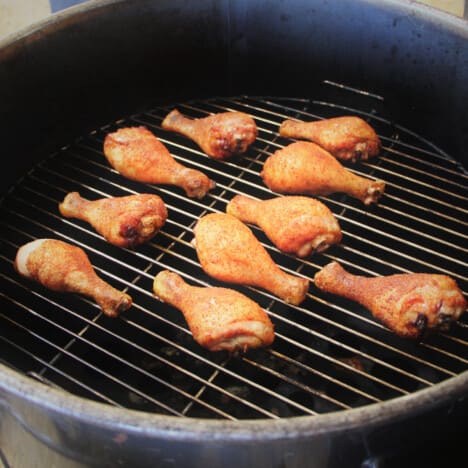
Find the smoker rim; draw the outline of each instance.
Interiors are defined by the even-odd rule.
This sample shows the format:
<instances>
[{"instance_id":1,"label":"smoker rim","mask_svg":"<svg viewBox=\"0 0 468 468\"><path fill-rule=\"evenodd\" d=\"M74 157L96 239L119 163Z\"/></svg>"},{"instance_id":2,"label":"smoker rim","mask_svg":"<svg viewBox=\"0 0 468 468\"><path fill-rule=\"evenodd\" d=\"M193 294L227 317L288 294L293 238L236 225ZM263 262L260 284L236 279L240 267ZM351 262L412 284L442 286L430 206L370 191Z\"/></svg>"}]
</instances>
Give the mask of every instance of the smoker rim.
<instances>
[{"instance_id":1,"label":"smoker rim","mask_svg":"<svg viewBox=\"0 0 468 468\"><path fill-rule=\"evenodd\" d=\"M306 437L315 434L349 430L357 427L386 424L411 414L416 415L437 407L451 406L468 398L468 371L427 388L388 401L370 404L366 406L311 416L299 416L275 420L261 419L233 421L196 418L182 418L177 416L163 415L128 409L114 407L58 390L24 376L0 364L1 388L18 398L31 404L35 407L41 407L49 412L71 416L78 420L97 426L106 427L114 431L118 429L150 436L159 436L163 434L175 440L198 440L202 434L209 434L211 438L219 439L242 440L289 438ZM13 407L6 402L5 406L15 416Z\"/></svg>"},{"instance_id":2,"label":"smoker rim","mask_svg":"<svg viewBox=\"0 0 468 468\"><path fill-rule=\"evenodd\" d=\"M115 4L123 3L126 0L88 0L83 3L68 7L63 10L53 13L31 24L11 33L0 39L0 50L7 47L20 40L26 38L36 32L44 32L50 27L52 32L56 27L60 27L62 22L74 19L78 21L81 14L90 12L95 9L108 8ZM442 24L446 28L451 28L467 38L468 32L467 26L468 22L465 18L459 17L444 10L438 9L429 5L411 0L380 0L379 4L382 9L395 9L413 16L423 15L426 19L430 19L438 24ZM362 0L366 3L372 3L372 1L366 0Z\"/></svg>"}]
</instances>

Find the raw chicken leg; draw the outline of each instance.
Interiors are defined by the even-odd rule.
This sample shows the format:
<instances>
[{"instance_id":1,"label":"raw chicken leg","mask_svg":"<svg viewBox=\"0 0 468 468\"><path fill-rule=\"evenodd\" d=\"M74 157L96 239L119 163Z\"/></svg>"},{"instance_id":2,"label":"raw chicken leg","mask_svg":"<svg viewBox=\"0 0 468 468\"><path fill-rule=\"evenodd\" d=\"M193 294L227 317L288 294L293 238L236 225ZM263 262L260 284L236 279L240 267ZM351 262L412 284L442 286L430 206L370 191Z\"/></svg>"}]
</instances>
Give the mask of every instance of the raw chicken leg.
<instances>
[{"instance_id":1,"label":"raw chicken leg","mask_svg":"<svg viewBox=\"0 0 468 468\"><path fill-rule=\"evenodd\" d=\"M197 287L189 285L178 275L167 270L159 273L154 279L153 288L155 295L164 301L179 309L183 314L195 340L202 346L212 351L227 350L233 352L238 350L245 351L249 348L261 347L270 345L274 339L274 333L273 326L266 312L256 303L244 295L231 289L216 287Z\"/></svg>"},{"instance_id":2,"label":"raw chicken leg","mask_svg":"<svg viewBox=\"0 0 468 468\"><path fill-rule=\"evenodd\" d=\"M216 159L224 159L235 155L239 155L245 153L247 149L255 140L257 136L257 128L254 120L247 114L240 112L228 112L211 115L203 118L192 119L182 115L176 108L165 117L162 123L162 128L179 133L191 139L209 156Z\"/></svg>"},{"instance_id":3,"label":"raw chicken leg","mask_svg":"<svg viewBox=\"0 0 468 468\"><path fill-rule=\"evenodd\" d=\"M36 281L45 287L55 291L70 292L82 294L95 300L107 316L114 317L126 310L133 304L130 296L116 289L97 276L85 252L80 248L58 240L50 239L39 239L28 243L19 248L15 260L15 269L22 275Z\"/></svg>"},{"instance_id":4,"label":"raw chicken leg","mask_svg":"<svg viewBox=\"0 0 468 468\"><path fill-rule=\"evenodd\" d=\"M104 153L110 164L125 177L144 183L174 185L183 188L188 197L203 198L210 189L214 188L215 184L206 175L199 171L185 167L175 160L164 145L145 127L130 127L121 129L107 135L104 142Z\"/></svg>"},{"instance_id":5,"label":"raw chicken leg","mask_svg":"<svg viewBox=\"0 0 468 468\"><path fill-rule=\"evenodd\" d=\"M467 305L462 293L453 279L445 275L435 274L398 274L387 276L370 278L353 275L344 270L337 262L331 262L314 276L315 285L322 290L354 300L370 310L374 316L401 337L414 338L421 338L426 332L438 330L446 331L452 322L458 319L465 310Z\"/></svg>"},{"instance_id":6,"label":"raw chicken leg","mask_svg":"<svg viewBox=\"0 0 468 468\"><path fill-rule=\"evenodd\" d=\"M287 302L297 305L305 299L309 284L307 279L285 273L278 267L248 227L232 215L220 213L213 213L199 219L194 229L195 239L195 245L199 260L204 271L216 279L227 282L255 286L263 288L278 296Z\"/></svg>"},{"instance_id":7,"label":"raw chicken leg","mask_svg":"<svg viewBox=\"0 0 468 468\"><path fill-rule=\"evenodd\" d=\"M302 193L312 195L326 195L336 192L346 193L360 200L367 205L377 201L383 193L385 188L385 183L364 178L354 174L345 168L329 153L314 143L299 141L291 144L277 151L266 160L261 175L266 185L273 191L284 193Z\"/></svg>"},{"instance_id":8,"label":"raw chicken leg","mask_svg":"<svg viewBox=\"0 0 468 468\"><path fill-rule=\"evenodd\" d=\"M286 137L311 140L316 143L339 159L354 162L367 159L375 156L379 153L381 146L380 140L372 127L361 118L352 116L339 117L309 122L286 120L280 125L279 134Z\"/></svg>"},{"instance_id":9,"label":"raw chicken leg","mask_svg":"<svg viewBox=\"0 0 468 468\"><path fill-rule=\"evenodd\" d=\"M332 244L340 242L342 236L340 227L332 212L321 202L312 198L299 196L284 196L266 200L258 200L241 195L237 195L227 205L226 212L236 217L244 222L258 225L278 248L284 252L293 253L299 257L305 257L313 251L322 252Z\"/></svg>"},{"instance_id":10,"label":"raw chicken leg","mask_svg":"<svg viewBox=\"0 0 468 468\"><path fill-rule=\"evenodd\" d=\"M82 198L78 192L70 192L59 205L59 211L63 216L80 219L89 223L109 242L120 247L132 247L144 243L153 237L164 224L167 218L167 210L163 201L159 196L150 194L142 194L119 197L105 198L93 201Z\"/></svg>"}]
</instances>

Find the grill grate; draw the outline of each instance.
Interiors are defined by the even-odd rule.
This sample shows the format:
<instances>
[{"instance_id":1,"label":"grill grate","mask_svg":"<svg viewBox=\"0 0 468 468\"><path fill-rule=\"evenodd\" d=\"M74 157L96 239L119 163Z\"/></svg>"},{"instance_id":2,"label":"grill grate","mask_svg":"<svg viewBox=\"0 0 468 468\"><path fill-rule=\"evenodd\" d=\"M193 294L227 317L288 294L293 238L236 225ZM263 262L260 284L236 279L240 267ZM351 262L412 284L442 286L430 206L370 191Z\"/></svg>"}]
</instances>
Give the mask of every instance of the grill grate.
<instances>
[{"instance_id":1,"label":"grill grate","mask_svg":"<svg viewBox=\"0 0 468 468\"><path fill-rule=\"evenodd\" d=\"M381 156L370 162L347 167L358 174L386 180L387 190L377 206L365 207L358 201L339 194L321 198L338 218L344 235L342 244L303 260L279 253L258 228L252 229L274 259L284 270L311 278L320 267L335 259L354 272L367 275L383 275L405 272L437 272L452 275L466 294L466 172L459 164L423 138L383 118L384 113L361 109L382 107L383 98L327 82L345 102L351 94L353 107L319 100L245 97L207 99L176 105L183 113L196 117L227 110L241 110L254 116L260 135L245 157L225 162L208 159L189 139L161 130L160 121L173 107L159 107L103 127L57 152L33 168L2 200L0 346L0 361L36 379L84 397L122 407L178 416L228 419L281 418L298 415L313 415L361 406L398 397L435 384L468 369L468 321L466 315L446 334L439 334L420 344L397 338L361 307L342 298L329 299L311 284L307 299L298 307L285 304L268 293L257 289L231 285L256 301L270 314L277 336L271 349L250 350L246 355L234 357L224 353L209 353L194 342L180 312L156 300L151 292L154 275L165 268L178 272L192 284L226 286L204 275L191 244L194 222L208 212L225 211L226 204L237 192L264 199L273 196L258 176L265 159L274 151L290 142L276 133L282 119L294 117L309 120L353 113L368 119L384 143ZM117 320L104 317L95 303L79 296L54 293L16 275L12 265L18 246L39 237L53 237L76 244L85 250L99 275L119 289L126 290L134 298L134 306ZM179 188L145 185L124 179L109 166L101 151L104 135L120 126L147 125L181 163L204 171L218 186L201 201L188 199ZM145 192L160 194L168 207L169 219L153 241L134 250L120 249L108 244L85 223L60 217L56 206L70 190L91 199Z\"/></svg>"}]
</instances>

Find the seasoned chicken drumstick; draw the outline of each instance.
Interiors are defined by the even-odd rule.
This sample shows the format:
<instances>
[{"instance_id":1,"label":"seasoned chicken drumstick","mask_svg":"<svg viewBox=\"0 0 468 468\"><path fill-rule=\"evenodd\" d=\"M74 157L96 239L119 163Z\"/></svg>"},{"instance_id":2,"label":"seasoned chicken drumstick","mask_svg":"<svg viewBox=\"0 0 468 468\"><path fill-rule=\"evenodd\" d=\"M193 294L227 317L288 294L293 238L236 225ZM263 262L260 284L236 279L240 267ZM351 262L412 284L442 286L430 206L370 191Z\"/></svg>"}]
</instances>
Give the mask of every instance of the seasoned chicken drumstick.
<instances>
[{"instance_id":1,"label":"seasoned chicken drumstick","mask_svg":"<svg viewBox=\"0 0 468 468\"><path fill-rule=\"evenodd\" d=\"M24 245L18 249L15 261L15 269L22 275L33 280L54 291L79 293L94 299L106 315L113 317L126 310L133 304L130 296L116 289L97 276L85 252L80 248L58 240L50 239L38 239Z\"/></svg>"},{"instance_id":2,"label":"seasoned chicken drumstick","mask_svg":"<svg viewBox=\"0 0 468 468\"><path fill-rule=\"evenodd\" d=\"M417 273L413 274L398 274L387 276L371 278L353 275L346 271L336 262L331 262L314 276L315 285L322 290L334 294L356 301L371 311L374 316L401 337L418 339L424 336L427 332L439 330L446 331L452 322L457 320L465 310L467 306L465 298L454 280L446 275Z\"/></svg>"},{"instance_id":3,"label":"seasoned chicken drumstick","mask_svg":"<svg viewBox=\"0 0 468 468\"><path fill-rule=\"evenodd\" d=\"M227 350L233 352L239 350L244 352L248 349L270 345L274 339L274 333L273 326L266 312L256 303L244 295L231 289L216 287L197 287L189 285L177 274L167 271L161 271L154 279L153 288L155 295L164 301L179 309L183 314L195 340L202 346L212 351Z\"/></svg>"},{"instance_id":4,"label":"seasoned chicken drumstick","mask_svg":"<svg viewBox=\"0 0 468 468\"><path fill-rule=\"evenodd\" d=\"M385 183L379 180L375 181L361 177L347 170L329 153L314 143L299 141L291 144L277 151L265 161L261 175L266 185L273 191L283 193L300 193L312 195L326 195L336 192L342 192L350 195L360 200L367 205L376 202L384 192Z\"/></svg>"},{"instance_id":5,"label":"seasoned chicken drumstick","mask_svg":"<svg viewBox=\"0 0 468 468\"><path fill-rule=\"evenodd\" d=\"M299 304L305 299L309 284L307 279L286 273L279 268L248 227L232 215L220 213L213 213L200 218L194 228L196 251L203 270L208 274L221 281L260 287L269 291L286 301L295 305Z\"/></svg>"},{"instance_id":6,"label":"seasoned chicken drumstick","mask_svg":"<svg viewBox=\"0 0 468 468\"><path fill-rule=\"evenodd\" d=\"M59 205L59 210L62 215L69 218L76 218L88 222L109 242L120 247L132 247L143 243L154 237L159 230L164 224L167 218L167 210L163 201L159 196L150 194L142 194L119 197L106 198L90 201L80 196L79 192L70 192Z\"/></svg>"},{"instance_id":7,"label":"seasoned chicken drumstick","mask_svg":"<svg viewBox=\"0 0 468 468\"><path fill-rule=\"evenodd\" d=\"M313 141L339 159L354 162L367 159L375 156L379 153L381 146L380 140L372 127L361 118L352 116L340 117L308 122L289 120L285 120L281 125L279 131L280 135L291 138L305 139Z\"/></svg>"},{"instance_id":8,"label":"seasoned chicken drumstick","mask_svg":"<svg viewBox=\"0 0 468 468\"><path fill-rule=\"evenodd\" d=\"M107 135L104 142L104 153L110 164L125 177L139 182L155 184L168 184L183 187L188 197L203 198L210 189L214 188L215 183L200 171L188 168L177 162L171 155L168 150L147 128L139 126L123 128Z\"/></svg>"},{"instance_id":9,"label":"seasoned chicken drumstick","mask_svg":"<svg viewBox=\"0 0 468 468\"><path fill-rule=\"evenodd\" d=\"M236 217L244 222L258 225L275 245L283 252L292 253L300 257L307 257L312 251L323 252L331 245L341 241L342 236L340 227L332 212L321 202L312 198L300 196L283 196L265 200L258 200L238 194L227 205L226 212Z\"/></svg>"},{"instance_id":10,"label":"seasoned chicken drumstick","mask_svg":"<svg viewBox=\"0 0 468 468\"><path fill-rule=\"evenodd\" d=\"M177 109L173 109L165 118L162 123L162 128L179 133L191 139L209 156L215 159L224 159L235 155L239 155L245 153L247 149L255 140L257 136L257 128L254 120L247 114L240 112L227 112L215 114L202 118L195 119L189 118L180 113Z\"/></svg>"}]
</instances>

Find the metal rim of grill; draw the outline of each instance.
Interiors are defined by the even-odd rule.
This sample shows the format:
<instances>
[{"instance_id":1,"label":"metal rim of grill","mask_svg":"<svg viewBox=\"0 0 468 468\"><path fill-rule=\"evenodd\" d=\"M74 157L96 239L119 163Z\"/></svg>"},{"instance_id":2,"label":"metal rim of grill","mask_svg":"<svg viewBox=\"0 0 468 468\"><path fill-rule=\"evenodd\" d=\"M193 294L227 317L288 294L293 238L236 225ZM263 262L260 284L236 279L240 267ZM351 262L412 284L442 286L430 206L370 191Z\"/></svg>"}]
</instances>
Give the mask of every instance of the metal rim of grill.
<instances>
[{"instance_id":1,"label":"metal rim of grill","mask_svg":"<svg viewBox=\"0 0 468 468\"><path fill-rule=\"evenodd\" d=\"M334 83L324 83L336 89L339 96L353 95L353 106L310 99L245 96L199 100L157 107L107 125L63 148L34 167L2 200L2 308L0 312L0 361L8 367L59 390L119 408L141 410L147 413L219 420L277 419L340 412L406 397L466 373L468 361L468 322L466 314L446 333L435 335L420 343L399 339L356 303L324 294L311 284L306 301L298 307L287 305L264 290L218 283L202 271L191 243L194 223L205 214L225 210L226 203L238 192L262 199L275 196L259 178L262 164L271 153L293 141L278 136L279 125L286 117L307 120L350 114L360 115L375 128L384 145L380 156L368 162L345 166L357 174L386 181L387 189L377 206L367 207L342 193L320 198L336 215L343 232L342 244L303 260L278 252L258 228L250 227L282 269L312 279L316 270L335 259L352 271L367 276L409 272L434 272L452 275L466 295L467 285L463 270L466 264L466 172L461 165L427 140L390 121L381 110L385 99ZM174 270L192 284L234 287L258 302L266 310L275 326L276 341L269 349L253 350L241 356L207 352L194 342L180 312L158 301L152 294L152 279L162 269ZM133 296L134 306L118 319L105 318L93 302L78 296L53 293L15 274L12 264L18 246L40 237L58 238L84 248L100 277ZM103 136L119 127L143 125L153 132L180 163L203 171L218 184L203 200L188 199L179 188L141 184L127 180L110 167L102 152ZM109 245L86 223L61 217L56 206L70 190L90 199L139 193L159 193L170 212L167 223L152 241L131 251ZM245 156L227 161L210 160L192 141L159 128L163 117L174 107L193 118L233 109L251 114L257 124L260 134Z\"/></svg>"}]
</instances>

